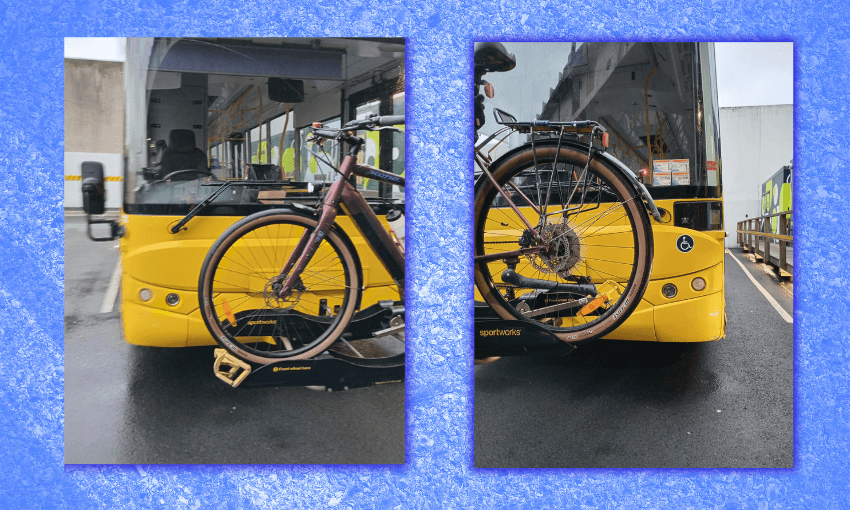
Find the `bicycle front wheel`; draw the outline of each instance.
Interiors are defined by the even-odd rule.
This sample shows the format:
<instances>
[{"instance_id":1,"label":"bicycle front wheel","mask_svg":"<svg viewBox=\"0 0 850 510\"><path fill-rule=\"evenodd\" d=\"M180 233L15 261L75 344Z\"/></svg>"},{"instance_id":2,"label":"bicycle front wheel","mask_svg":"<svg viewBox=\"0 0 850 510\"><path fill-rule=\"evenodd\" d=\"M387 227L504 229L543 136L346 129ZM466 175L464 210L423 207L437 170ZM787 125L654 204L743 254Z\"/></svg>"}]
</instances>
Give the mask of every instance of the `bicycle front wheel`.
<instances>
[{"instance_id":1,"label":"bicycle front wheel","mask_svg":"<svg viewBox=\"0 0 850 510\"><path fill-rule=\"evenodd\" d=\"M279 274L299 241L313 232L318 224L315 219L283 211L272 210L255 214L237 222L221 235L211 248L202 267L199 283L199 300L202 316L210 332L220 345L241 359L262 364L273 363L282 359L306 359L319 354L342 335L355 312L361 285L357 260L352 247L333 230L327 232L313 257L298 278L291 293L283 299L273 290L290 276Z\"/></svg>"},{"instance_id":2,"label":"bicycle front wheel","mask_svg":"<svg viewBox=\"0 0 850 510\"><path fill-rule=\"evenodd\" d=\"M602 337L615 329L635 310L648 284L652 262L652 233L646 209L633 185L607 162L597 157L587 165L587 149L541 144L533 150L530 146L496 162L490 169L498 188L484 174L475 189L475 283L483 298L501 318L530 320L538 323L565 342L576 343ZM512 207L498 189L502 189L516 207Z\"/></svg>"}]
</instances>

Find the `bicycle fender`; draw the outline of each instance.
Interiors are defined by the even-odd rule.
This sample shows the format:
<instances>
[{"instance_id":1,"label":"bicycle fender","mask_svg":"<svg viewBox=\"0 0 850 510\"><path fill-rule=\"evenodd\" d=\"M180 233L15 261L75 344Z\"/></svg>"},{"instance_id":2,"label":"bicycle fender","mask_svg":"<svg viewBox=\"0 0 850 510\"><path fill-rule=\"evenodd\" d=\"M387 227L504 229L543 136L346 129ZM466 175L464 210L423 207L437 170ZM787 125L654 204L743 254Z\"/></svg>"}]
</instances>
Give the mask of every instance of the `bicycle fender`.
<instances>
[{"instance_id":1,"label":"bicycle fender","mask_svg":"<svg viewBox=\"0 0 850 510\"><path fill-rule=\"evenodd\" d=\"M662 219L659 211L655 203L644 184L638 180L634 173L624 164L613 156L606 152L599 153L601 158L606 160L619 170L622 175L626 176L629 181L633 184L643 200L647 209L651 215L658 223L662 223Z\"/></svg>"},{"instance_id":2,"label":"bicycle fender","mask_svg":"<svg viewBox=\"0 0 850 510\"><path fill-rule=\"evenodd\" d=\"M661 216L655 203L645 186L636 177L633 171L615 157L606 152L601 152L597 151L596 154L602 159L611 164L614 169L626 178L627 182L631 183L636 191L641 197L649 213L657 222L661 223ZM502 161L511 157L515 154L530 147L530 143L526 143L508 151L496 160L491 163L489 167L497 167ZM589 149L587 145L573 140L562 140L559 144L563 147L582 152L587 153ZM558 146L558 140L554 139L535 142L535 146ZM484 180L479 177L475 182L475 193L477 193L479 188Z\"/></svg>"}]
</instances>

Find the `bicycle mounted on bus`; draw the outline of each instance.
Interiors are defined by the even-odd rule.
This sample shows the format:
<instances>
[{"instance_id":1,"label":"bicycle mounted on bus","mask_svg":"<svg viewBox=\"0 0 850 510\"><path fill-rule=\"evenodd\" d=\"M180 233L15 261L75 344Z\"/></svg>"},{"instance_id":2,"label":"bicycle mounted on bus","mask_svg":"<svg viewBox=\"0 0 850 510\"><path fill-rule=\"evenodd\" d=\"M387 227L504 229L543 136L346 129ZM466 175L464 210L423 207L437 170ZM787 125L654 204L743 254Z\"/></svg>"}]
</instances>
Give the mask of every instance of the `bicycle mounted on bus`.
<instances>
[{"instance_id":1,"label":"bicycle mounted on bus","mask_svg":"<svg viewBox=\"0 0 850 510\"><path fill-rule=\"evenodd\" d=\"M646 189L630 169L606 152L609 137L604 127L596 121L551 122L546 120L520 121L502 110L494 109L495 121L503 127L479 142L478 131L485 123L484 100L494 95L493 87L482 78L488 72L507 72L515 67L517 59L498 42L477 43L475 49L475 162L481 173L475 184L475 284L486 302L502 319L532 321L566 343L578 343L600 338L621 325L636 308L649 282L653 256L653 237L648 214L660 222L660 215ZM514 131L529 136L529 141L493 161L488 154Z\"/></svg>"},{"instance_id":2,"label":"bicycle mounted on bus","mask_svg":"<svg viewBox=\"0 0 850 510\"><path fill-rule=\"evenodd\" d=\"M222 347L239 359L264 365L286 360L305 360L320 354L337 341L348 342L343 337L352 322L358 319L366 323L359 335L376 336L404 331L404 269L403 230L396 234L387 231L355 186L354 179L358 176L404 187L404 177L356 162L366 141L354 133L361 130L383 130L404 122L404 116L373 116L351 121L338 129L327 128L320 123L313 123L313 139L323 151L312 154L339 173L339 178L327 188L318 207L314 209L304 206L263 211L244 218L231 226L213 244L202 266L198 289L202 316L211 334ZM380 318L371 321L368 310L359 311L364 282L363 269L356 251L347 233L334 222L341 208L345 210L388 271L398 288L399 302L379 303L382 309L390 310L392 316L386 324ZM322 145L326 140L345 142L350 148L338 169L330 160ZM389 223L394 223L399 215L388 214Z\"/></svg>"}]
</instances>

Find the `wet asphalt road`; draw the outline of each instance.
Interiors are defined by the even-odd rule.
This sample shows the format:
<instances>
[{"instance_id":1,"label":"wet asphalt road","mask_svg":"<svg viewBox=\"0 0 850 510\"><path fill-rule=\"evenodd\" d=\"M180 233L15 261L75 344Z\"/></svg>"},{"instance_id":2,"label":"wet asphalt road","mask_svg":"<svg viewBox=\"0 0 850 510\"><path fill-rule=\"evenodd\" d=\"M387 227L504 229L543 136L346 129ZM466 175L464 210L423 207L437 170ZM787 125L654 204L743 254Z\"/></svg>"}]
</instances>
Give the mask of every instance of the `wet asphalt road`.
<instances>
[{"instance_id":1,"label":"wet asphalt road","mask_svg":"<svg viewBox=\"0 0 850 510\"><path fill-rule=\"evenodd\" d=\"M785 323L730 257L736 256L789 313L792 309L790 293L735 249L726 263L728 338L706 344L659 344L603 341L592 343L563 358L528 357L508 358L475 369L475 466L480 468L583 467L685 468L696 467L764 468L793 467L792 325ZM65 377L65 461L69 464L347 464L404 462L404 387L400 383L333 394L300 388L231 389L212 375L212 348L162 349L130 346L121 340L119 312L99 313L118 256L117 243L93 243L86 238L82 218L66 218Z\"/></svg>"},{"instance_id":2,"label":"wet asphalt road","mask_svg":"<svg viewBox=\"0 0 850 510\"><path fill-rule=\"evenodd\" d=\"M404 463L404 384L394 384L330 393L300 388L230 388L213 376L213 347L174 349L138 347L127 344L121 339L118 305L111 313L99 313L118 255L117 242L95 243L86 238L84 218L67 217L65 228L65 463L70 464L391 464Z\"/></svg>"},{"instance_id":3,"label":"wet asphalt road","mask_svg":"<svg viewBox=\"0 0 850 510\"><path fill-rule=\"evenodd\" d=\"M790 468L793 464L793 325L785 322L730 257L737 257L789 314L792 310L791 293L736 249L726 256L727 337L717 342L694 344L665 344L598 340L563 358L529 357L506 358L475 368L475 419L474 426L475 468Z\"/></svg>"}]
</instances>

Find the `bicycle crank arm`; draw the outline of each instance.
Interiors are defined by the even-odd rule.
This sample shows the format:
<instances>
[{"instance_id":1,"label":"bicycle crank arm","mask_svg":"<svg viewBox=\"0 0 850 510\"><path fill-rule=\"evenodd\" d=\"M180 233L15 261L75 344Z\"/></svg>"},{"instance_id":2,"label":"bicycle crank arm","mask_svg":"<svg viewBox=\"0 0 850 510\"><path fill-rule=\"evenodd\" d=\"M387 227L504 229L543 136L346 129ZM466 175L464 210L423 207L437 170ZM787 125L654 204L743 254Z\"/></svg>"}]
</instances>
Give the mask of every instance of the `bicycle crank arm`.
<instances>
[{"instance_id":1,"label":"bicycle crank arm","mask_svg":"<svg viewBox=\"0 0 850 510\"><path fill-rule=\"evenodd\" d=\"M588 284L567 284L544 280L530 278L522 276L511 269L507 269L502 272L501 278L504 283L512 284L517 287L535 289L539 289L551 291L572 293L585 295L596 296L597 292L595 286Z\"/></svg>"}]
</instances>

